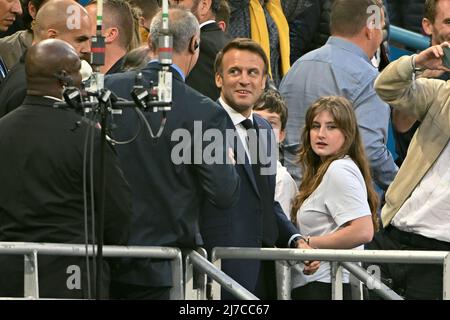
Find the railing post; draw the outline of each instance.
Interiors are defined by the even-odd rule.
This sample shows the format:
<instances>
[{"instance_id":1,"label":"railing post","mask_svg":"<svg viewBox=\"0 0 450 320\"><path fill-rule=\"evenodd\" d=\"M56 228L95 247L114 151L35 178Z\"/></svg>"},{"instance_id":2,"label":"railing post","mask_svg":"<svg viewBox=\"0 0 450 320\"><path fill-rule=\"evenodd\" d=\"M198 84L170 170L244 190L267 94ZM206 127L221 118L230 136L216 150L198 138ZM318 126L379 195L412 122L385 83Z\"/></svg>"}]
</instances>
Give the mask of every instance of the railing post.
<instances>
[{"instance_id":1,"label":"railing post","mask_svg":"<svg viewBox=\"0 0 450 320\"><path fill-rule=\"evenodd\" d=\"M24 255L24 297L28 298L37 299L39 298L39 290L38 267L38 262L37 251L33 249L33 252Z\"/></svg>"},{"instance_id":2,"label":"railing post","mask_svg":"<svg viewBox=\"0 0 450 320\"><path fill-rule=\"evenodd\" d=\"M184 273L185 287L184 293L185 291L185 299L188 300L197 300L197 293L194 287L193 265L192 264L188 253L184 255L184 265L185 269Z\"/></svg>"},{"instance_id":3,"label":"railing post","mask_svg":"<svg viewBox=\"0 0 450 320\"><path fill-rule=\"evenodd\" d=\"M448 253L444 259L443 266L443 300L450 300L450 253Z\"/></svg>"},{"instance_id":4,"label":"railing post","mask_svg":"<svg viewBox=\"0 0 450 320\"><path fill-rule=\"evenodd\" d=\"M184 298L183 287L183 275L182 256L181 251L179 251L176 258L172 260L171 259L172 281L172 288L170 292L170 299L173 300L183 300Z\"/></svg>"},{"instance_id":5,"label":"railing post","mask_svg":"<svg viewBox=\"0 0 450 320\"><path fill-rule=\"evenodd\" d=\"M220 285L217 281L213 280L212 280L211 291L212 298L215 300L220 300L221 298L221 287ZM217 269L221 270L221 259L215 259L214 253L213 252L212 261L212 262Z\"/></svg>"},{"instance_id":6,"label":"railing post","mask_svg":"<svg viewBox=\"0 0 450 320\"><path fill-rule=\"evenodd\" d=\"M194 269L194 278L197 290L197 299L200 300L207 300L207 275L203 272L199 270ZM206 250L203 248L199 248L195 251L198 253L206 260L208 259L208 255Z\"/></svg>"},{"instance_id":7,"label":"railing post","mask_svg":"<svg viewBox=\"0 0 450 320\"><path fill-rule=\"evenodd\" d=\"M277 288L277 300L291 300L291 271L290 267L287 262L278 260L279 261L275 261L276 278Z\"/></svg>"},{"instance_id":8,"label":"railing post","mask_svg":"<svg viewBox=\"0 0 450 320\"><path fill-rule=\"evenodd\" d=\"M331 273L332 295L332 300L343 300L343 288L342 281L343 283L342 272L343 268L342 267L338 262L330 262L331 266Z\"/></svg>"}]
</instances>

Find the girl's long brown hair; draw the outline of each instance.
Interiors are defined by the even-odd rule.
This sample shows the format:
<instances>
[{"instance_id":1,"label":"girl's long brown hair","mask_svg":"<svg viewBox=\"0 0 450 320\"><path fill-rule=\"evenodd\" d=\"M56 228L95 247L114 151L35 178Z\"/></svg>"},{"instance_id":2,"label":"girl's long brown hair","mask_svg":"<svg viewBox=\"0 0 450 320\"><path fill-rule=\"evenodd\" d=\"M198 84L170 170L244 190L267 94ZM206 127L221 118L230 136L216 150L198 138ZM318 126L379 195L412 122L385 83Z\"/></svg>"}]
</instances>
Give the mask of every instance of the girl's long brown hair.
<instances>
[{"instance_id":1,"label":"girl's long brown hair","mask_svg":"<svg viewBox=\"0 0 450 320\"><path fill-rule=\"evenodd\" d=\"M301 136L302 145L299 151L298 159L303 171L303 176L299 191L294 199L291 214L291 219L295 224L297 220L297 212L303 203L316 189L320 184L330 164L335 160L344 158L347 154L354 161L359 168L364 179L367 191L369 206L372 214L372 218L374 229L378 231L378 217L377 213L378 203L378 196L374 189L370 170L369 166L362 143L355 115L352 104L346 98L334 96L330 96L321 98L312 104L306 113L304 130ZM320 113L327 110L332 116L337 127L344 135L345 141L341 149L334 155L330 156L324 161L314 152L311 146L310 135L314 118Z\"/></svg>"}]
</instances>

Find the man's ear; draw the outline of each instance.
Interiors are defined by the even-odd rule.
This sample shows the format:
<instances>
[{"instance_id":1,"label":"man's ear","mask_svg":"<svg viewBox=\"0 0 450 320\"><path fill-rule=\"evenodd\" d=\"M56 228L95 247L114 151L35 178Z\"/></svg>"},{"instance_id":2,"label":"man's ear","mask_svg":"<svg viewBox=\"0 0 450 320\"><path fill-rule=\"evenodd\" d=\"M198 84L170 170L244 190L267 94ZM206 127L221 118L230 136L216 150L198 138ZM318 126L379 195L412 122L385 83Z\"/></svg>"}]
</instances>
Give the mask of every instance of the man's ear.
<instances>
[{"instance_id":1,"label":"man's ear","mask_svg":"<svg viewBox=\"0 0 450 320\"><path fill-rule=\"evenodd\" d=\"M264 90L266 88L267 80L268 75L264 75L263 78L262 84L262 88L260 88Z\"/></svg>"},{"instance_id":2,"label":"man's ear","mask_svg":"<svg viewBox=\"0 0 450 320\"><path fill-rule=\"evenodd\" d=\"M47 32L47 38L52 39L53 39L57 38L58 34L58 32L54 29L48 29Z\"/></svg>"},{"instance_id":3,"label":"man's ear","mask_svg":"<svg viewBox=\"0 0 450 320\"><path fill-rule=\"evenodd\" d=\"M197 39L194 37L196 36L192 37L189 45L189 52L193 54L194 54L197 49L199 48L199 44Z\"/></svg>"},{"instance_id":4,"label":"man's ear","mask_svg":"<svg viewBox=\"0 0 450 320\"><path fill-rule=\"evenodd\" d=\"M111 43L117 39L118 39L119 35L119 32L118 28L112 27L111 28L107 28L104 34L105 38L105 43Z\"/></svg>"},{"instance_id":5,"label":"man's ear","mask_svg":"<svg viewBox=\"0 0 450 320\"><path fill-rule=\"evenodd\" d=\"M215 76L215 81L216 85L220 90L222 87L223 83L223 79L221 74L220 73L216 73Z\"/></svg>"},{"instance_id":6,"label":"man's ear","mask_svg":"<svg viewBox=\"0 0 450 320\"><path fill-rule=\"evenodd\" d=\"M226 32L227 26L226 27L226 22L222 20L218 21L216 21L216 22L220 29L224 32Z\"/></svg>"},{"instance_id":7,"label":"man's ear","mask_svg":"<svg viewBox=\"0 0 450 320\"><path fill-rule=\"evenodd\" d=\"M422 27L424 31L428 36L432 36L433 30L433 26L432 22L428 19L427 18L423 18L422 23Z\"/></svg>"},{"instance_id":8,"label":"man's ear","mask_svg":"<svg viewBox=\"0 0 450 320\"><path fill-rule=\"evenodd\" d=\"M279 141L280 143L284 141L286 136L286 131L282 129L282 130L279 131Z\"/></svg>"},{"instance_id":9,"label":"man's ear","mask_svg":"<svg viewBox=\"0 0 450 320\"><path fill-rule=\"evenodd\" d=\"M375 30L367 26L365 27L364 28L364 33L366 37L368 40L372 40L373 36L373 30Z\"/></svg>"},{"instance_id":10,"label":"man's ear","mask_svg":"<svg viewBox=\"0 0 450 320\"><path fill-rule=\"evenodd\" d=\"M144 17L142 16L141 15L138 19L138 22L140 26L145 28L148 29L148 27L145 22L146 22Z\"/></svg>"},{"instance_id":11,"label":"man's ear","mask_svg":"<svg viewBox=\"0 0 450 320\"><path fill-rule=\"evenodd\" d=\"M28 4L27 8L30 15L33 19L34 20L36 16L37 12L37 9L36 8L30 0L28 3Z\"/></svg>"}]
</instances>

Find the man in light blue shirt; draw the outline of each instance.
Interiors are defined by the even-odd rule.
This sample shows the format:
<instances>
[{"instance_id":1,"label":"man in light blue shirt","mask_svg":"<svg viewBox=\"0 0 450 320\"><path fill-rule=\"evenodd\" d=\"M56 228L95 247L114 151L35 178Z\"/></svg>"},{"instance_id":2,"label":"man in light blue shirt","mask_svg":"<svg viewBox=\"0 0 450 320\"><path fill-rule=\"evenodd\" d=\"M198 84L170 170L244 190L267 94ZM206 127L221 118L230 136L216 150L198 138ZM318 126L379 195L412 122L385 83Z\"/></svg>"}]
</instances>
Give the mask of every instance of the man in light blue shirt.
<instances>
[{"instance_id":1,"label":"man in light blue shirt","mask_svg":"<svg viewBox=\"0 0 450 320\"><path fill-rule=\"evenodd\" d=\"M382 28L384 24L384 14L382 8L382 2L377 0L336 0L332 7L330 28L332 35L324 46L301 57L292 67L280 84L280 91L287 103L289 112L285 145L285 164L291 174L298 182L301 176L300 168L296 161L301 131L304 125L304 120L307 108L320 97L334 95L343 96L350 100L353 104L366 153L371 165L374 180L379 187L386 190L398 170L391 154L386 146L390 113L390 107L379 98L373 87L374 81L378 74L378 70L372 65L371 60L383 40Z\"/></svg>"}]
</instances>

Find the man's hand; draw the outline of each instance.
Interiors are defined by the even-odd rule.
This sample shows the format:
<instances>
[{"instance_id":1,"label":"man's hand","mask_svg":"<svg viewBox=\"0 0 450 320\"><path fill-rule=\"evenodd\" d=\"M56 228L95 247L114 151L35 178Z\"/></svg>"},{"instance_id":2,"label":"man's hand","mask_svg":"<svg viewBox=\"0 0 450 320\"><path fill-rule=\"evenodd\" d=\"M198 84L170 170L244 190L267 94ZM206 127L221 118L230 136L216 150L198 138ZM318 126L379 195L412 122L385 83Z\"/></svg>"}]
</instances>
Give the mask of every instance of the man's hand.
<instances>
[{"instance_id":1,"label":"man's hand","mask_svg":"<svg viewBox=\"0 0 450 320\"><path fill-rule=\"evenodd\" d=\"M320 261L304 261L304 266L303 273L306 275L311 275L313 274L319 269L320 265ZM308 245L304 240L300 240L298 241L297 242L297 248L302 249L314 249Z\"/></svg>"},{"instance_id":2,"label":"man's hand","mask_svg":"<svg viewBox=\"0 0 450 320\"><path fill-rule=\"evenodd\" d=\"M450 69L445 67L443 64L444 51L443 48L450 46L449 42L444 42L440 45L436 45L429 48L423 51L419 54L415 56L415 61L414 59L415 67L417 68L433 70L438 70L450 72Z\"/></svg>"}]
</instances>

